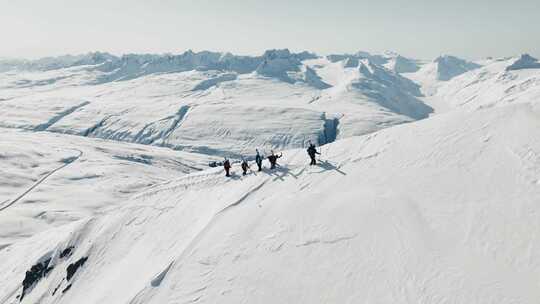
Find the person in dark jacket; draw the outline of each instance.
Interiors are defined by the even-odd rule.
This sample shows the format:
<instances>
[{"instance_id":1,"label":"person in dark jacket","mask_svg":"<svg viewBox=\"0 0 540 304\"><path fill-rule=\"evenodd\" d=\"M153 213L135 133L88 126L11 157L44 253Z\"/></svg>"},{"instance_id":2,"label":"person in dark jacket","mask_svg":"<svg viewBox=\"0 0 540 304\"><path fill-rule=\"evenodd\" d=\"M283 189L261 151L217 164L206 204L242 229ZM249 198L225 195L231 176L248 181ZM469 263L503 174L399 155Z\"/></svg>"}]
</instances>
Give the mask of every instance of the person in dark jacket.
<instances>
[{"instance_id":1,"label":"person in dark jacket","mask_svg":"<svg viewBox=\"0 0 540 304\"><path fill-rule=\"evenodd\" d=\"M247 173L247 169L248 171L249 166L248 162L244 159L243 158L241 165L241 166L243 173L241 173L245 176Z\"/></svg>"},{"instance_id":2,"label":"person in dark jacket","mask_svg":"<svg viewBox=\"0 0 540 304\"><path fill-rule=\"evenodd\" d=\"M311 159L310 165L316 165L316 154L320 154L321 153L317 152L315 145L310 142L312 141L309 141L309 146L307 150L307 152L309 156Z\"/></svg>"},{"instance_id":3,"label":"person in dark jacket","mask_svg":"<svg viewBox=\"0 0 540 304\"><path fill-rule=\"evenodd\" d=\"M225 170L227 178L228 177L230 176L229 170L230 172L231 166L230 162L226 157L223 163L223 166Z\"/></svg>"},{"instance_id":4,"label":"person in dark jacket","mask_svg":"<svg viewBox=\"0 0 540 304\"><path fill-rule=\"evenodd\" d=\"M279 156L272 151L271 150L271 155L267 157L271 165L270 169L275 169L277 163L277 159L281 158L283 156L281 152Z\"/></svg>"},{"instance_id":5,"label":"person in dark jacket","mask_svg":"<svg viewBox=\"0 0 540 304\"><path fill-rule=\"evenodd\" d=\"M258 149L256 149L256 152L255 161L258 167L258 171L262 171L262 166L263 156L260 154Z\"/></svg>"}]
</instances>

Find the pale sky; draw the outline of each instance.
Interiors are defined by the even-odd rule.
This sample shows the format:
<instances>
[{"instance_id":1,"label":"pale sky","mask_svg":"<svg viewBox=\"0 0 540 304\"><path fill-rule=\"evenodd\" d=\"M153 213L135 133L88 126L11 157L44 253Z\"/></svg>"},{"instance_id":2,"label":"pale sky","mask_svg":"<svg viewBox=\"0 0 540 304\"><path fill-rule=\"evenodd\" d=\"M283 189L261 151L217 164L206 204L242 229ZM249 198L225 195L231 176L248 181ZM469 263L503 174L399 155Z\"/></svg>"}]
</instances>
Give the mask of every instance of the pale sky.
<instances>
[{"instance_id":1,"label":"pale sky","mask_svg":"<svg viewBox=\"0 0 540 304\"><path fill-rule=\"evenodd\" d=\"M540 0L442 0L336 0L330 1L308 0L275 0L271 1L253 0L160 0L0 0L0 57L19 57L34 58L44 56L85 53L91 51L106 51L114 54L135 53L180 53L189 49L196 51L204 50L227 51L237 54L261 54L264 50L274 48L288 48L294 51L307 50L322 54L353 52L360 50L375 52L390 50L416 58L431 59L441 54L448 54L469 58L512 56L526 52L540 58Z\"/></svg>"}]
</instances>

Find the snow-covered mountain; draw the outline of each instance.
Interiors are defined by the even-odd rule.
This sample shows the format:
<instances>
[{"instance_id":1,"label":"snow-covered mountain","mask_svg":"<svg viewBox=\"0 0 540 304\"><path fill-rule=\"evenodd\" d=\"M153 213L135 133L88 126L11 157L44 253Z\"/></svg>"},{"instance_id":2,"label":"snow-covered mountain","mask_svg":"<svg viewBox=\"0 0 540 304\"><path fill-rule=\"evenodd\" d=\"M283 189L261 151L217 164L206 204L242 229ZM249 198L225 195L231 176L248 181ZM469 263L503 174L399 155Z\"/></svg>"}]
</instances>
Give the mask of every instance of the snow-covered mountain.
<instances>
[{"instance_id":1,"label":"snow-covered mountain","mask_svg":"<svg viewBox=\"0 0 540 304\"><path fill-rule=\"evenodd\" d=\"M190 51L180 55L128 55L121 57L98 53L81 56L48 60L63 68L43 67L42 60L27 62L16 69L0 74L2 80L0 126L30 130L48 131L163 146L215 155L239 155L248 145L276 149L301 147L309 140L323 144L345 136L365 134L384 127L427 117L432 110L419 100L420 92L417 85L396 73L365 58L354 67L346 67L340 62L334 63L306 52L296 54L286 50L269 50L259 57L250 57L208 52L195 53ZM213 124L216 128L203 128Z\"/></svg>"},{"instance_id":2,"label":"snow-covered mountain","mask_svg":"<svg viewBox=\"0 0 540 304\"><path fill-rule=\"evenodd\" d=\"M236 56L228 53L188 52L178 55L128 55L120 57L102 53L37 60L0 61L0 162L0 303L473 303L536 303L540 295L540 237L540 134L540 68L530 55L472 62L444 55L429 63L390 52L318 56L309 52L293 53L287 50L270 50L259 56ZM241 174L236 161L243 156L251 160L256 147L267 154L272 149L284 152L277 169ZM321 145L318 166L309 166L304 144L309 140ZM207 166L227 156L233 157L233 176L225 179L222 169Z\"/></svg>"},{"instance_id":3,"label":"snow-covered mountain","mask_svg":"<svg viewBox=\"0 0 540 304\"><path fill-rule=\"evenodd\" d=\"M536 100L540 97L540 66L535 67L536 59L525 55L519 58L509 58L493 59L482 62L483 66L457 76L448 81L434 82L421 77L422 70L415 74L407 74L411 79L415 79L424 84L426 96L423 100L431 106L443 110L458 108L476 109L522 102L526 103Z\"/></svg>"},{"instance_id":4,"label":"snow-covered mountain","mask_svg":"<svg viewBox=\"0 0 540 304\"><path fill-rule=\"evenodd\" d=\"M505 69L508 71L516 70L529 69L538 69L540 68L540 64L537 59L527 54L523 54L520 58L516 60L510 65Z\"/></svg>"},{"instance_id":5,"label":"snow-covered mountain","mask_svg":"<svg viewBox=\"0 0 540 304\"><path fill-rule=\"evenodd\" d=\"M424 65L417 71L410 71L415 73L412 79L420 83L424 86L430 88L430 84L432 86L441 82L448 81L455 77L482 66L476 63L467 61L453 56L445 55L438 57L431 62Z\"/></svg>"},{"instance_id":6,"label":"snow-covered mountain","mask_svg":"<svg viewBox=\"0 0 540 304\"><path fill-rule=\"evenodd\" d=\"M2 167L0 178L0 209L6 209L0 212L0 247L51 228L99 214L106 209L116 208L135 193L171 179L208 168L208 162L218 158L161 148L106 141L98 139L77 137L45 132L34 133L11 129L2 129L0 156ZM26 190L32 190L31 195L26 195ZM11 208L18 210L12 214Z\"/></svg>"}]
</instances>

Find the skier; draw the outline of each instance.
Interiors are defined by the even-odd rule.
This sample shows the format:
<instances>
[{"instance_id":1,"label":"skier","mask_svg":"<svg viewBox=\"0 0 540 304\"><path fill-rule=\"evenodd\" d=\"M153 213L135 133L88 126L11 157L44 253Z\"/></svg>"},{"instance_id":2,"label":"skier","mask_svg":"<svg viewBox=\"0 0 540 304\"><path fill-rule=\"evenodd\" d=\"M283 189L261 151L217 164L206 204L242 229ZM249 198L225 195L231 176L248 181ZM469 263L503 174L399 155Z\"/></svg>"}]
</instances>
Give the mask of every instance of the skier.
<instances>
[{"instance_id":1,"label":"skier","mask_svg":"<svg viewBox=\"0 0 540 304\"><path fill-rule=\"evenodd\" d=\"M311 159L310 165L316 165L316 157L315 159L316 153L320 155L319 151L318 153L315 146L310 140L309 142L309 146L307 150L307 152L309 156Z\"/></svg>"},{"instance_id":2,"label":"skier","mask_svg":"<svg viewBox=\"0 0 540 304\"><path fill-rule=\"evenodd\" d=\"M255 161L258 167L258 171L262 171L262 162L263 158L260 154L258 149L256 149L256 152Z\"/></svg>"},{"instance_id":3,"label":"skier","mask_svg":"<svg viewBox=\"0 0 540 304\"><path fill-rule=\"evenodd\" d=\"M272 149L270 157L269 155L268 157L268 161L269 159L271 165L270 169L275 169L276 165L277 159L281 158L283 156L281 152L279 156L275 154L274 153Z\"/></svg>"},{"instance_id":4,"label":"skier","mask_svg":"<svg viewBox=\"0 0 540 304\"><path fill-rule=\"evenodd\" d=\"M244 159L242 159L241 167L243 172L242 174L245 176L247 174L247 170L249 167L248 162Z\"/></svg>"},{"instance_id":5,"label":"skier","mask_svg":"<svg viewBox=\"0 0 540 304\"><path fill-rule=\"evenodd\" d=\"M225 159L223 163L223 166L225 170L226 174L226 177L230 177L229 171L231 167L230 161L226 158Z\"/></svg>"}]
</instances>

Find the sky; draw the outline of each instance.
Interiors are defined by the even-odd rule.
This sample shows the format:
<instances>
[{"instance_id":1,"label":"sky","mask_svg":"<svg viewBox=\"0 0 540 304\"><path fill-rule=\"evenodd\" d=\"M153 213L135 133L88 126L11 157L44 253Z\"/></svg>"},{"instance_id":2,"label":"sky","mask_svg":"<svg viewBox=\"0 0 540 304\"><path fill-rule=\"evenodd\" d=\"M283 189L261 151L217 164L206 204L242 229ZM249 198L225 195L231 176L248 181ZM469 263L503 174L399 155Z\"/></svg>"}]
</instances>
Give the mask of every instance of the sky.
<instances>
[{"instance_id":1,"label":"sky","mask_svg":"<svg viewBox=\"0 0 540 304\"><path fill-rule=\"evenodd\" d=\"M293 51L308 50L319 54L348 53L359 51L380 52L390 50L413 58L432 59L443 53L472 59L488 57L515 56L525 52L540 58L540 3L536 0L446 0L386 0L382 1L346 0L323 1L319 0L221 0L90 0L0 0L0 57L33 58L66 54L78 54L94 51L104 51L119 55L127 53L180 53L190 49L195 50L229 51L236 54L262 54L266 49L287 48Z\"/></svg>"}]
</instances>

